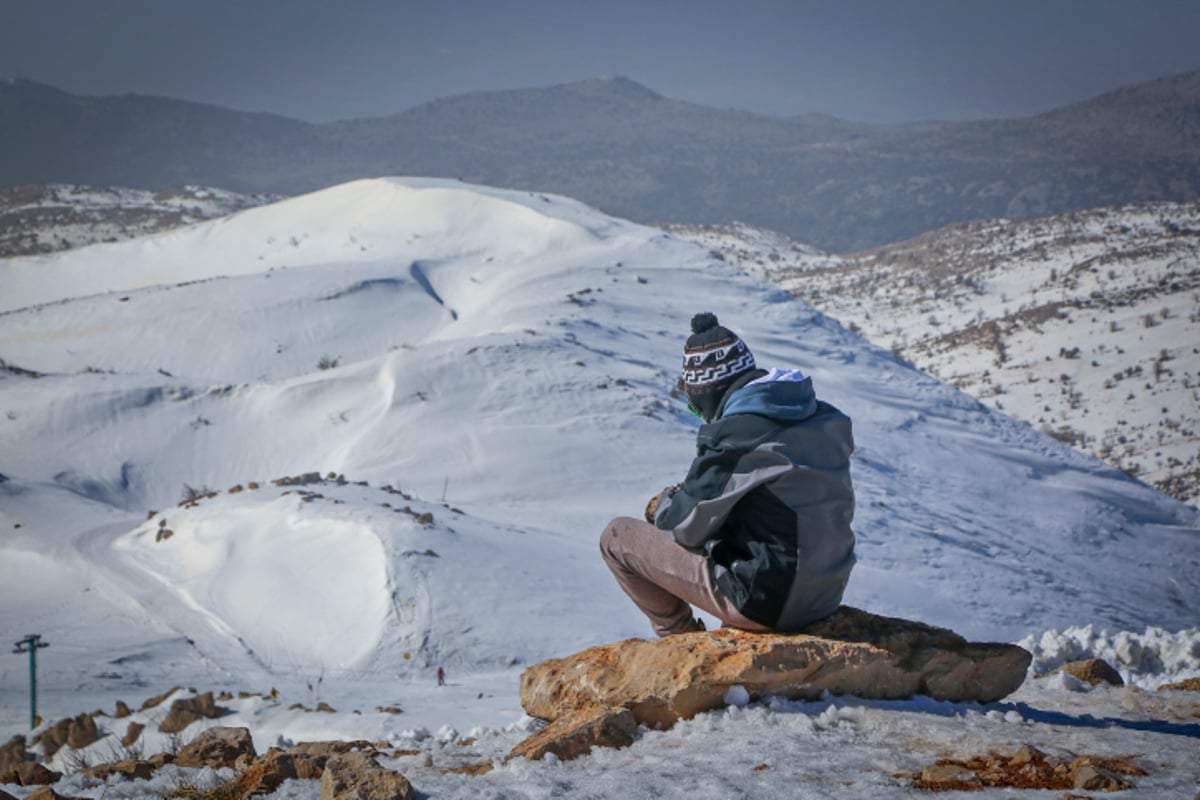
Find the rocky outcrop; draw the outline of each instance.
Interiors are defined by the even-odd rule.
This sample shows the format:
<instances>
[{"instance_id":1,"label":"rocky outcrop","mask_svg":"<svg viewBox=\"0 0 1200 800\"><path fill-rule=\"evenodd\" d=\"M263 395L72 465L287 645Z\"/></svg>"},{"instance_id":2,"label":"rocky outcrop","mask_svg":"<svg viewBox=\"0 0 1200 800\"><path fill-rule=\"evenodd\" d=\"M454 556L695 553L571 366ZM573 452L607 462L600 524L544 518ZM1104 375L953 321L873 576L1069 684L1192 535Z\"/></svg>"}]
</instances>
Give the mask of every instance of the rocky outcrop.
<instances>
[{"instance_id":1,"label":"rocky outcrop","mask_svg":"<svg viewBox=\"0 0 1200 800\"><path fill-rule=\"evenodd\" d=\"M203 719L215 719L229 712L227 708L216 705L212 691L192 697L179 699L172 702L170 710L166 717L160 725L159 730L164 733L178 733L194 722Z\"/></svg>"},{"instance_id":2,"label":"rocky outcrop","mask_svg":"<svg viewBox=\"0 0 1200 800\"><path fill-rule=\"evenodd\" d=\"M149 760L133 759L127 759L119 761L107 763L84 769L83 773L89 777L104 781L113 775L120 775L129 780L139 779L144 780L150 779L157 768L155 764Z\"/></svg>"},{"instance_id":3,"label":"rocky outcrop","mask_svg":"<svg viewBox=\"0 0 1200 800\"><path fill-rule=\"evenodd\" d=\"M570 760L590 752L593 747L623 747L632 744L637 728L637 722L629 709L592 707L576 711L559 718L543 729L525 739L509 754L508 759L521 756L533 760L542 760L549 752L563 760Z\"/></svg>"},{"instance_id":4,"label":"rocky outcrop","mask_svg":"<svg viewBox=\"0 0 1200 800\"><path fill-rule=\"evenodd\" d=\"M51 759L64 744L78 750L86 747L98 740L99 736L98 728L91 714L82 714L76 717L63 719L36 735L33 740L34 744L41 744L44 758Z\"/></svg>"},{"instance_id":5,"label":"rocky outcrop","mask_svg":"<svg viewBox=\"0 0 1200 800\"><path fill-rule=\"evenodd\" d=\"M797 634L759 634L730 629L676 635L655 641L632 639L589 649L565 658L547 660L524 671L521 678L521 704L529 715L556 722L585 710L628 710L636 722L653 726L669 726L679 719L726 705L726 695L737 686L751 698L778 696L794 699L816 699L826 692L880 699L898 699L921 695L952 702L991 702L1006 696L1023 683L1032 655L1014 644L972 643L951 631L911 621L878 616L844 606L833 615ZM578 741L560 745L566 752L587 752ZM568 735L578 740L580 731L572 728Z\"/></svg>"},{"instance_id":6,"label":"rocky outcrop","mask_svg":"<svg viewBox=\"0 0 1200 800\"><path fill-rule=\"evenodd\" d=\"M15 735L6 743L0 747L0 776L4 776L19 765L29 759L25 747L26 741L23 735ZM6 782L0 777L0 783Z\"/></svg>"},{"instance_id":7,"label":"rocky outcrop","mask_svg":"<svg viewBox=\"0 0 1200 800\"><path fill-rule=\"evenodd\" d=\"M144 724L132 720L128 725L125 734L121 739L121 745L129 749L138 739L145 728Z\"/></svg>"},{"instance_id":8,"label":"rocky outcrop","mask_svg":"<svg viewBox=\"0 0 1200 800\"><path fill-rule=\"evenodd\" d=\"M49 769L39 762L24 761L16 764L5 774L0 774L0 784L13 784L23 786L48 785L55 783L62 777L61 773Z\"/></svg>"},{"instance_id":9,"label":"rocky outcrop","mask_svg":"<svg viewBox=\"0 0 1200 800\"><path fill-rule=\"evenodd\" d=\"M327 761L327 757L286 752L273 748L265 754L259 757L245 774L254 776L253 785L249 786L250 794L257 795L265 795L274 792L284 781L289 779L314 780L321 778Z\"/></svg>"},{"instance_id":10,"label":"rocky outcrop","mask_svg":"<svg viewBox=\"0 0 1200 800\"><path fill-rule=\"evenodd\" d=\"M176 692L181 691L182 687L176 686L162 694L157 695L147 699L142 706L142 710L146 710L157 707Z\"/></svg>"},{"instance_id":11,"label":"rocky outcrop","mask_svg":"<svg viewBox=\"0 0 1200 800\"><path fill-rule=\"evenodd\" d=\"M25 800L84 800L81 798L59 794L53 790L50 786L44 785L27 796Z\"/></svg>"},{"instance_id":12,"label":"rocky outcrop","mask_svg":"<svg viewBox=\"0 0 1200 800\"><path fill-rule=\"evenodd\" d=\"M1124 686L1124 681L1118 672L1105 660L1097 658L1069 662L1054 670L1050 674L1061 671L1069 674L1079 680L1094 686L1104 684L1115 686Z\"/></svg>"},{"instance_id":13,"label":"rocky outcrop","mask_svg":"<svg viewBox=\"0 0 1200 800\"><path fill-rule=\"evenodd\" d=\"M966 791L989 788L1060 790L1079 789L1089 791L1119 791L1134 787L1129 776L1146 776L1146 771L1133 762L1133 758L1101 757L1088 755L1071 757L1052 756L1030 745L1023 745L1011 756L996 754L960 759L941 759L917 773L900 773L894 777L910 781L913 788L937 792Z\"/></svg>"},{"instance_id":14,"label":"rocky outcrop","mask_svg":"<svg viewBox=\"0 0 1200 800\"><path fill-rule=\"evenodd\" d=\"M1164 684L1157 687L1157 691L1185 691L1200 692L1200 678L1190 678L1179 682Z\"/></svg>"},{"instance_id":15,"label":"rocky outcrop","mask_svg":"<svg viewBox=\"0 0 1200 800\"><path fill-rule=\"evenodd\" d=\"M247 728L215 727L204 731L180 750L173 763L178 766L189 767L198 767L209 766L215 768L235 765L239 758L254 759L257 755L250 732Z\"/></svg>"},{"instance_id":16,"label":"rocky outcrop","mask_svg":"<svg viewBox=\"0 0 1200 800\"><path fill-rule=\"evenodd\" d=\"M415 800L415 792L411 784L402 774L384 769L370 755L360 752L350 752L330 758L322 775L320 800Z\"/></svg>"}]
</instances>

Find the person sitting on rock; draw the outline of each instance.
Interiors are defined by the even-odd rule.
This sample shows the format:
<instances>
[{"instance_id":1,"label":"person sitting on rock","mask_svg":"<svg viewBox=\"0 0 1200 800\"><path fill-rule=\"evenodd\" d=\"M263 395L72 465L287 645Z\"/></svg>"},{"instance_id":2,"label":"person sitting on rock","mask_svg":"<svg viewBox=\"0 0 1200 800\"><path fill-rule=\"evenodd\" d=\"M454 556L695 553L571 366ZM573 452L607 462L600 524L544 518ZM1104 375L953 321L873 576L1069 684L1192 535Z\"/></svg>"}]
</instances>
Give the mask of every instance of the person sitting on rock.
<instances>
[{"instance_id":1,"label":"person sitting on rock","mask_svg":"<svg viewBox=\"0 0 1200 800\"><path fill-rule=\"evenodd\" d=\"M644 521L624 516L611 521L600 538L601 554L623 590L646 616L659 636L704 630L703 622L693 616L692 605L737 629L789 632L832 614L839 606L855 557L851 525L855 500L848 466L853 447L851 420L837 408L816 398L811 379L797 370L760 370L746 344L708 312L695 315L683 354L683 370L677 386L687 397L689 410L704 420L697 434L697 454L683 482L663 490L648 504Z\"/></svg>"}]
</instances>

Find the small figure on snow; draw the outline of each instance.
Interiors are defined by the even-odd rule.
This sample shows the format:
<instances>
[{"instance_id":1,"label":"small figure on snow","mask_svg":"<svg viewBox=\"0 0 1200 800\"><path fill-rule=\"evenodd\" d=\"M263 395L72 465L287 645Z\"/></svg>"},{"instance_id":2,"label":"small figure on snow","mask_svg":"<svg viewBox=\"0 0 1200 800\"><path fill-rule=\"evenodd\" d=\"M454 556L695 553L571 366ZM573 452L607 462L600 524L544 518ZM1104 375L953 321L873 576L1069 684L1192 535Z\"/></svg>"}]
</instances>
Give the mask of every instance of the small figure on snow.
<instances>
[{"instance_id":1,"label":"small figure on snow","mask_svg":"<svg viewBox=\"0 0 1200 800\"><path fill-rule=\"evenodd\" d=\"M728 626L753 631L794 631L837 610L855 558L852 520L855 500L848 467L853 444L850 418L831 405L816 399L811 379L794 369L760 370L746 344L708 312L693 317L677 388L687 396L689 410L704 421L697 434L697 453L683 482L660 492L647 506L644 521L626 517L615 518L601 535L601 554L623 590L649 619L658 636L704 630L691 605L711 614Z\"/></svg>"},{"instance_id":2,"label":"small figure on snow","mask_svg":"<svg viewBox=\"0 0 1200 800\"><path fill-rule=\"evenodd\" d=\"M437 670L437 686L444 686L445 682L445 671L440 665Z\"/></svg>"}]
</instances>

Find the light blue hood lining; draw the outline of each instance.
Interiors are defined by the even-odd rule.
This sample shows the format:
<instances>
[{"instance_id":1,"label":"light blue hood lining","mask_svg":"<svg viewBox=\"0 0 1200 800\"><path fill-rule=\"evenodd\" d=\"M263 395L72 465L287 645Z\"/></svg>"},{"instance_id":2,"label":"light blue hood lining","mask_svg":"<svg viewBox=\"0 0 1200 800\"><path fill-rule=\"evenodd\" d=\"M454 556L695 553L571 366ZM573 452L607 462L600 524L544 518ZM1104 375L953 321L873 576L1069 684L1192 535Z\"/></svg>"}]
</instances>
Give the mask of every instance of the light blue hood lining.
<instances>
[{"instance_id":1,"label":"light blue hood lining","mask_svg":"<svg viewBox=\"0 0 1200 800\"><path fill-rule=\"evenodd\" d=\"M817 409L817 402L811 379L799 370L775 368L764 376L735 391L725 406L723 417L735 414L756 414L779 420L796 421L812 416Z\"/></svg>"}]
</instances>

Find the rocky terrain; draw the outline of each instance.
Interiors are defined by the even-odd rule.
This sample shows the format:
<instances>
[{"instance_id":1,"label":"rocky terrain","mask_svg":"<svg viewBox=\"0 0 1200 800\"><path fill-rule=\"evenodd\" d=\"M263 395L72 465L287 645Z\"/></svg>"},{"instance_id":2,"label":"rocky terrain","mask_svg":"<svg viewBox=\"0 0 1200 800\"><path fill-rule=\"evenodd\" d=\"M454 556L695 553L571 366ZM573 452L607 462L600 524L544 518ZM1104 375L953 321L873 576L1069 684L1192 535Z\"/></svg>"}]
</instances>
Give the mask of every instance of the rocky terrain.
<instances>
[{"instance_id":1,"label":"rocky terrain","mask_svg":"<svg viewBox=\"0 0 1200 800\"><path fill-rule=\"evenodd\" d=\"M218 189L190 185L159 191L114 187L97 187L63 184L0 187L0 258L41 254L102 242L113 242L159 232L200 221L219 217L273 200L268 195L245 195Z\"/></svg>"},{"instance_id":2,"label":"rocky terrain","mask_svg":"<svg viewBox=\"0 0 1200 800\"><path fill-rule=\"evenodd\" d=\"M1110 463L1186 503L1200 499L1200 205L1196 201L1119 206L1020 221L997 219L958 224L891 245L844 256L824 254L779 236L741 225L704 228L673 226L671 230L699 241L747 271L769 279L926 372L955 385L985 403Z\"/></svg>"}]
</instances>

